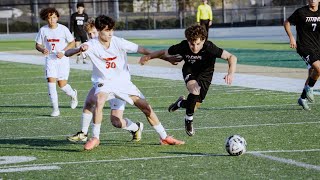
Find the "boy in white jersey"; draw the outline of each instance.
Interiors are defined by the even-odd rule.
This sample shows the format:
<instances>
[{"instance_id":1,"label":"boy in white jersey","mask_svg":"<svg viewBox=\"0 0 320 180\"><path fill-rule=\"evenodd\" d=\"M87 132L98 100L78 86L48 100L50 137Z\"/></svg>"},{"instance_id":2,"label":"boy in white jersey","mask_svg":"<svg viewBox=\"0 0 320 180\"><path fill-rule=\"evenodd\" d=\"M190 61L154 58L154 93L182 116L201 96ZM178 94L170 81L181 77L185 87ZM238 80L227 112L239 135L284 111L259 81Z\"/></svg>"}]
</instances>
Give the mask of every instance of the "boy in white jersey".
<instances>
[{"instance_id":1,"label":"boy in white jersey","mask_svg":"<svg viewBox=\"0 0 320 180\"><path fill-rule=\"evenodd\" d=\"M96 106L94 112L93 137L85 144L84 149L86 150L90 150L96 147L100 144L99 136L103 113L102 113L105 101L116 97L126 101L127 102L138 107L146 116L149 122L160 136L160 143L163 145L177 145L184 144L184 141L177 140L167 134L153 110L137 87L131 82L129 70L127 62L127 52L137 52L141 54L149 54L150 51L129 41L113 36L113 30L115 23L113 19L104 15L102 15L96 18L95 25L99 33L98 39L92 39L82 45L78 48L66 51L66 55L70 56L80 52L85 52L86 55L90 57L93 65L92 80L95 86Z\"/></svg>"},{"instance_id":2,"label":"boy in white jersey","mask_svg":"<svg viewBox=\"0 0 320 180\"><path fill-rule=\"evenodd\" d=\"M70 69L69 58L64 56L64 52L70 48L74 47L75 43L74 39L70 32L68 28L61 24L57 23L59 16L58 11L54 8L47 8L40 11L40 17L48 23L40 29L35 40L36 42L36 49L45 55L45 74L47 79L48 85L48 91L51 102L53 107L53 111L50 116L55 117L60 115L58 101L58 97L56 87L56 82L58 82L58 86L69 96L71 97L71 108L74 109L76 108L78 103L77 96L77 91L72 89L70 85L67 82L69 74Z\"/></svg>"},{"instance_id":3,"label":"boy in white jersey","mask_svg":"<svg viewBox=\"0 0 320 180\"><path fill-rule=\"evenodd\" d=\"M141 136L143 128L143 123L139 122L135 123L131 121L131 120L127 118L123 118L123 113L125 108L126 102L117 98L115 98L108 101L111 109L110 118L112 125L117 128L121 128L127 130L131 132L133 136L132 141L137 142L141 140ZM81 119L81 131L77 132L76 134L69 137L66 139L72 142L81 142L79 141L86 142L87 140L87 135L90 124L93 116L93 112L96 101L95 94L94 96L95 90L93 86L87 96L85 102ZM98 32L96 28L95 29L94 19L90 19L84 24L84 28L88 35L90 39L98 37Z\"/></svg>"}]
</instances>

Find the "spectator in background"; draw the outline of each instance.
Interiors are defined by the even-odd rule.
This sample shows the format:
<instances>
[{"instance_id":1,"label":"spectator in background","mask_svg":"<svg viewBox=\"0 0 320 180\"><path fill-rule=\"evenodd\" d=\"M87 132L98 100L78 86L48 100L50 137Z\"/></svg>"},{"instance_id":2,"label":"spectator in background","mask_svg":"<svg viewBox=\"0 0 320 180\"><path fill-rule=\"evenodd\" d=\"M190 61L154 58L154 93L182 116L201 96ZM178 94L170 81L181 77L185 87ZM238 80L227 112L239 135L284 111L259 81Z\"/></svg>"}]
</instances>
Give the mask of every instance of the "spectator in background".
<instances>
[{"instance_id":1,"label":"spectator in background","mask_svg":"<svg viewBox=\"0 0 320 180\"><path fill-rule=\"evenodd\" d=\"M87 41L88 40L87 35L87 34L84 29L84 23L88 21L88 15L84 12L85 8L84 7L84 3L77 3L77 12L76 12L71 15L70 24L71 25L70 30L74 35L76 43L76 47L79 47L81 43L83 43ZM75 62L79 63L80 61L80 54L77 55L77 61ZM83 64L86 64L85 60L86 58L82 53L83 60Z\"/></svg>"},{"instance_id":2,"label":"spectator in background","mask_svg":"<svg viewBox=\"0 0 320 180\"><path fill-rule=\"evenodd\" d=\"M207 31L207 37L209 33L209 28L212 24L212 20L213 18L212 14L212 10L210 6L208 5L208 1L206 0L202 0L203 3L198 6L197 11L197 24L200 25L205 26L205 28ZM207 38L208 40L208 37Z\"/></svg>"}]
</instances>

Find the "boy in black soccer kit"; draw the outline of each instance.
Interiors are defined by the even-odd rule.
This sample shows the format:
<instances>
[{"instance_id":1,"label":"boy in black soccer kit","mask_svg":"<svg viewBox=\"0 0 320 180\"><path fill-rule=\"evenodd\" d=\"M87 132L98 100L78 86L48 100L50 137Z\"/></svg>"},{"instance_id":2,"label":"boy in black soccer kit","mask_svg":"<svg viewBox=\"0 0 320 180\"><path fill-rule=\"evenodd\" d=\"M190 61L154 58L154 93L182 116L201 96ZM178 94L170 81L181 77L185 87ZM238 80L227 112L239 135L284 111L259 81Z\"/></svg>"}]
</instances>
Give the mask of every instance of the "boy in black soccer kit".
<instances>
[{"instance_id":1,"label":"boy in black soccer kit","mask_svg":"<svg viewBox=\"0 0 320 180\"><path fill-rule=\"evenodd\" d=\"M195 132L193 126L193 115L196 107L199 107L205 98L212 80L216 58L220 58L228 61L228 72L224 79L227 84L231 84L233 80L235 71L236 69L237 57L225 50L218 47L210 41L207 41L207 33L204 27L199 25L195 25L185 29L185 35L187 40L184 40L178 44L172 46L167 50L161 50L142 57L141 58L139 63L143 65L150 59L161 57L163 55L180 55L185 62L182 69L183 77L189 92L187 99L182 96L178 98L176 102L169 106L168 110L171 112L175 111L181 107L186 109L185 126L186 133L190 136L194 135Z\"/></svg>"},{"instance_id":2,"label":"boy in black soccer kit","mask_svg":"<svg viewBox=\"0 0 320 180\"><path fill-rule=\"evenodd\" d=\"M71 27L70 28L71 33L73 32L75 37L76 45L76 47L79 47L81 43L83 43L87 41L88 40L87 35L87 34L84 29L84 25L88 20L88 16L84 11L84 3L78 3L77 6L77 12L76 12L71 15L70 22ZM77 62L78 64L80 61L80 54L78 54L76 63ZM83 56L83 62L85 65L85 56Z\"/></svg>"},{"instance_id":3,"label":"boy in black soccer kit","mask_svg":"<svg viewBox=\"0 0 320 180\"><path fill-rule=\"evenodd\" d=\"M290 48L296 48L298 53L306 63L309 70L308 74L308 78L306 81L305 86L301 95L298 100L298 104L303 107L304 110L311 110L307 102L314 103L313 87L318 79L320 75L320 12L318 8L319 6L319 0L308 0L308 6L305 6L298 9L284 22L284 27L289 37L290 41ZM295 39L291 31L290 25L296 25L297 37L297 42Z\"/></svg>"}]
</instances>

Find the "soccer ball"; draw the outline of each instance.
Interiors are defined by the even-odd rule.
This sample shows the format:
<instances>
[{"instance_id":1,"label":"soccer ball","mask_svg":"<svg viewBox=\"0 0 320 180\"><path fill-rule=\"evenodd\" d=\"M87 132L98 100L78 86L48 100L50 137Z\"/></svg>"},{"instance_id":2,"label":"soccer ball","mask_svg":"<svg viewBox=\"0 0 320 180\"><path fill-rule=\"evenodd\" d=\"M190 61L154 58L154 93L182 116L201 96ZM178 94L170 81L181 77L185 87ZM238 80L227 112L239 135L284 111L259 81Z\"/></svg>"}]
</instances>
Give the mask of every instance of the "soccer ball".
<instances>
[{"instance_id":1,"label":"soccer ball","mask_svg":"<svg viewBox=\"0 0 320 180\"><path fill-rule=\"evenodd\" d=\"M246 152L246 148L247 144L245 139L239 135L233 135L229 137L226 140L225 146L226 150L230 155L234 156L238 156L244 154Z\"/></svg>"}]
</instances>

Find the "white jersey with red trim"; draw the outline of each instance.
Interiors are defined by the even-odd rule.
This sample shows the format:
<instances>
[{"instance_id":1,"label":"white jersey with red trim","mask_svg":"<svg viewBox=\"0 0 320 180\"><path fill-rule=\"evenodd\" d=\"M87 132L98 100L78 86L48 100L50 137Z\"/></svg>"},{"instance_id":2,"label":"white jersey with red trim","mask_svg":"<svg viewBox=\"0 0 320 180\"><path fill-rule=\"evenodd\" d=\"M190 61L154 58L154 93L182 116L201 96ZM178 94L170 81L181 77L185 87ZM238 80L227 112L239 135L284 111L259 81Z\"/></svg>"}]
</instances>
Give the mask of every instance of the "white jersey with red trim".
<instances>
[{"instance_id":1,"label":"white jersey with red trim","mask_svg":"<svg viewBox=\"0 0 320 180\"><path fill-rule=\"evenodd\" d=\"M93 83L108 82L112 81L118 83L131 80L129 70L128 64L127 53L134 53L138 51L138 45L134 43L118 37L112 36L109 48L105 48L99 41L98 38L92 39L85 43L89 46L88 50L84 53L89 56L93 64L92 81Z\"/></svg>"},{"instance_id":2,"label":"white jersey with red trim","mask_svg":"<svg viewBox=\"0 0 320 180\"><path fill-rule=\"evenodd\" d=\"M52 29L47 25L41 27L35 39L36 43L43 45L46 49L48 49L50 53L47 57L47 59L57 59L56 54L64 49L68 44L74 40L74 38L67 27L63 25L58 23L56 27L58 28ZM68 57L64 57L62 58L66 58Z\"/></svg>"}]
</instances>

